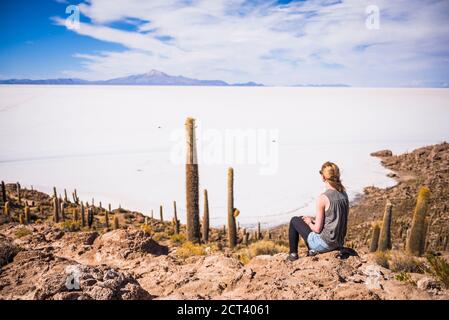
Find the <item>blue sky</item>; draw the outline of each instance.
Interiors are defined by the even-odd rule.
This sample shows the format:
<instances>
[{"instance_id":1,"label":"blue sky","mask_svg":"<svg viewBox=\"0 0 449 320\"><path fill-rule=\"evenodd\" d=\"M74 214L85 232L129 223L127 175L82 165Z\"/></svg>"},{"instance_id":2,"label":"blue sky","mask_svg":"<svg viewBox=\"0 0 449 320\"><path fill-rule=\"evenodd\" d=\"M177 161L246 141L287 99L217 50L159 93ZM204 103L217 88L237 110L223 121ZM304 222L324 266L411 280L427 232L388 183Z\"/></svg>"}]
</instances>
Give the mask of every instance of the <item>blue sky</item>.
<instances>
[{"instance_id":1,"label":"blue sky","mask_svg":"<svg viewBox=\"0 0 449 320\"><path fill-rule=\"evenodd\" d=\"M73 77L88 79L105 79L145 72L156 69L172 74L204 79L219 79L231 82L255 81L271 85L320 84L348 84L356 86L416 86L420 87L449 86L449 0L311 0L307 1L217 0L91 0L81 1L59 0L0 0L0 78L50 78ZM65 26L67 5L77 5L81 13L80 27L71 31ZM374 4L379 10L379 28L368 28L366 22L372 12L365 9Z\"/></svg>"}]
</instances>

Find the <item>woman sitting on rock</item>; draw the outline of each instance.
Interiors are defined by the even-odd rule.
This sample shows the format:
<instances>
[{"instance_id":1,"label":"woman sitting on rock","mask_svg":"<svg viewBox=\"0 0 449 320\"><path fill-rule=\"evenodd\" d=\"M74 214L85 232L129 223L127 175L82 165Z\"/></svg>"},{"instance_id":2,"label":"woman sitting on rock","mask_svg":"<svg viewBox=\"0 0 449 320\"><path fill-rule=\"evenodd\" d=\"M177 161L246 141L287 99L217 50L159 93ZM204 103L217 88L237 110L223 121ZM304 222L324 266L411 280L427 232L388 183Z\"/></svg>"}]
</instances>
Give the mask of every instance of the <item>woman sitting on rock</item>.
<instances>
[{"instance_id":1,"label":"woman sitting on rock","mask_svg":"<svg viewBox=\"0 0 449 320\"><path fill-rule=\"evenodd\" d=\"M347 229L347 222L349 207L348 197L341 182L340 175L340 171L337 165L331 162L325 162L319 172L326 187L326 191L320 195L317 201L315 217L305 216L293 217L290 222L289 231L289 236L290 252L288 259L293 261L298 259L298 254L299 234L303 238L309 251L309 255L335 250L343 247Z\"/></svg>"}]
</instances>

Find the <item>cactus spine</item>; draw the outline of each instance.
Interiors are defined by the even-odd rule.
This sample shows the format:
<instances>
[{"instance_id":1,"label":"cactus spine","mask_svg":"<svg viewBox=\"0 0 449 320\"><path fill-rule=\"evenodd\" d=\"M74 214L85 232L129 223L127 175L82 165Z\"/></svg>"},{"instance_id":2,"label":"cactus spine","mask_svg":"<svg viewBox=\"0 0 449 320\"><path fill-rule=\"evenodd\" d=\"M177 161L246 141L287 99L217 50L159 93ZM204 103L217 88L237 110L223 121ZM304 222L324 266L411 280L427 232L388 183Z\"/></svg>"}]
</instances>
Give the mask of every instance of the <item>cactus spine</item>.
<instances>
[{"instance_id":1,"label":"cactus spine","mask_svg":"<svg viewBox=\"0 0 449 320\"><path fill-rule=\"evenodd\" d=\"M380 230L380 228L379 223L375 223L373 227L373 232L371 240L369 252L373 252L377 251L379 242Z\"/></svg>"},{"instance_id":2,"label":"cactus spine","mask_svg":"<svg viewBox=\"0 0 449 320\"><path fill-rule=\"evenodd\" d=\"M176 201L173 202L174 206L174 232L175 234L179 234L180 230L180 221L178 220L177 211Z\"/></svg>"},{"instance_id":3,"label":"cactus spine","mask_svg":"<svg viewBox=\"0 0 449 320\"><path fill-rule=\"evenodd\" d=\"M207 243L209 240L209 209L208 196L208 192L205 188L204 193L204 211L202 227L202 238L204 243Z\"/></svg>"},{"instance_id":4,"label":"cactus spine","mask_svg":"<svg viewBox=\"0 0 449 320\"><path fill-rule=\"evenodd\" d=\"M381 229L380 230L378 249L380 251L386 251L391 249L392 248L391 237L391 232L392 210L392 206L391 201L387 200Z\"/></svg>"},{"instance_id":5,"label":"cactus spine","mask_svg":"<svg viewBox=\"0 0 449 320\"><path fill-rule=\"evenodd\" d=\"M7 203L7 200L6 189L4 181L1 181L2 193L2 200L3 204Z\"/></svg>"},{"instance_id":6,"label":"cactus spine","mask_svg":"<svg viewBox=\"0 0 449 320\"><path fill-rule=\"evenodd\" d=\"M428 188L424 187L419 190L419 191L415 209L413 217L412 224L407 241L406 248L407 253L416 256L421 256L424 252L425 247L426 229L426 216L429 204L430 192Z\"/></svg>"},{"instance_id":7,"label":"cactus spine","mask_svg":"<svg viewBox=\"0 0 449 320\"><path fill-rule=\"evenodd\" d=\"M237 243L237 239L236 220L234 214L234 195L233 191L234 181L234 173L233 168L229 168L228 171L228 185L227 189L228 195L228 237L229 245L231 249L235 247Z\"/></svg>"},{"instance_id":8,"label":"cactus spine","mask_svg":"<svg viewBox=\"0 0 449 320\"><path fill-rule=\"evenodd\" d=\"M196 243L200 243L199 204L199 180L196 145L195 128L195 120L192 118L187 118L185 123L186 135L186 145L187 149L186 158L186 201L187 223L187 240Z\"/></svg>"}]
</instances>

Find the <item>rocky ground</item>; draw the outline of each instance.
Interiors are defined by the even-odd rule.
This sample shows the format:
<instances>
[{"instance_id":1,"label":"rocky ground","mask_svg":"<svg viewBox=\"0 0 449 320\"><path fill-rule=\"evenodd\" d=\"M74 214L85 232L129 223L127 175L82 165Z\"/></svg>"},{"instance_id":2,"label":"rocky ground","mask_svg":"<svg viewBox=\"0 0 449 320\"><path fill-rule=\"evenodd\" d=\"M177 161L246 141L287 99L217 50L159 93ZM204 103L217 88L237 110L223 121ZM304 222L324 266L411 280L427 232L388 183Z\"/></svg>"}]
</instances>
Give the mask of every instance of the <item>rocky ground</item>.
<instances>
[{"instance_id":1,"label":"rocky ground","mask_svg":"<svg viewBox=\"0 0 449 320\"><path fill-rule=\"evenodd\" d=\"M251 240L247 246L241 243L232 251L226 247L225 235L221 230L211 229L210 243L198 246L186 242L184 237L185 227L181 225L181 234L175 234L173 224L119 208L108 212L109 222L106 226L106 210L100 206L92 207L95 212L94 221L91 228L80 226L74 210L80 206L73 201L66 200L65 222L56 223L52 221L52 196L33 190L21 189L21 200L18 199L16 185L8 184L6 189L10 208L9 215L0 214L0 299L121 299L125 300L142 299L449 299L449 291L434 273L426 258L410 258L401 253L404 229L410 222L417 189L426 184L432 192L431 205L432 222L429 235L428 250L437 252L443 259L449 259L442 239L447 239L448 222L447 203L449 143L420 149L408 154L396 156L387 151L377 154L398 182L397 186L385 190L368 187L362 197L352 206L348 238L350 245L356 249L358 256L339 257L336 251L307 258L303 249L299 261L286 262L284 227L273 230L266 240ZM393 230L394 250L384 255L368 254L366 245L370 235L372 221L380 220L387 197L395 204ZM30 223L19 224L19 216L26 203L30 209ZM118 228L112 227L115 219L119 222Z\"/></svg>"},{"instance_id":2,"label":"rocky ground","mask_svg":"<svg viewBox=\"0 0 449 320\"><path fill-rule=\"evenodd\" d=\"M101 235L96 232L65 232L47 224L27 227L32 232L19 238L14 235L24 227L17 225L6 225L1 228L0 251L2 255L2 269L0 275L0 298L5 299L296 299L449 299L449 292L430 276L425 274L416 274L406 281L398 281L393 272L376 264L370 255L351 256L346 259L337 258L335 252L309 257L304 257L295 262L286 261L286 254L258 255L244 265L230 253L218 251L184 258L176 254L177 248L160 245L145 232L132 228L109 231Z\"/></svg>"}]
</instances>

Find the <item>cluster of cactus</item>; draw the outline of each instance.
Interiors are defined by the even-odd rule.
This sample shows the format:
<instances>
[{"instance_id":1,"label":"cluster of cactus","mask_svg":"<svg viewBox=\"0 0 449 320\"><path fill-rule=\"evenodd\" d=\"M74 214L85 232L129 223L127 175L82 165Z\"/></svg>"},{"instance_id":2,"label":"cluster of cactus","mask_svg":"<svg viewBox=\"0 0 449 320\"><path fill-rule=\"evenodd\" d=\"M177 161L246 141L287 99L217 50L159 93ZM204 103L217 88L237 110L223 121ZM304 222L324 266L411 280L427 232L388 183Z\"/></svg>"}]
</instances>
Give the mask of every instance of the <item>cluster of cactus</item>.
<instances>
[{"instance_id":1,"label":"cluster of cactus","mask_svg":"<svg viewBox=\"0 0 449 320\"><path fill-rule=\"evenodd\" d=\"M202 228L202 237L203 243L207 243L209 240L209 209L208 196L208 192L205 188L204 193L204 210Z\"/></svg>"},{"instance_id":2,"label":"cluster of cactus","mask_svg":"<svg viewBox=\"0 0 449 320\"><path fill-rule=\"evenodd\" d=\"M418 195L415 209L412 221L411 230L410 228L406 246L406 250L408 254L416 256L422 256L425 250L427 229L428 227L428 220L426 216L428 210L430 194L430 190L426 187L422 187L419 191Z\"/></svg>"},{"instance_id":3,"label":"cluster of cactus","mask_svg":"<svg viewBox=\"0 0 449 320\"><path fill-rule=\"evenodd\" d=\"M186 201L187 223L187 240L196 243L200 243L200 232L199 209L199 179L196 144L195 129L195 120L192 118L187 118L185 123L186 135L186 145L187 149L186 158Z\"/></svg>"},{"instance_id":4,"label":"cluster of cactus","mask_svg":"<svg viewBox=\"0 0 449 320\"><path fill-rule=\"evenodd\" d=\"M234 206L234 194L233 190L234 182L234 173L233 168L228 168L228 185L227 189L228 195L228 238L229 246L232 250L237 244L237 236L236 219L235 212L237 211Z\"/></svg>"}]
</instances>

